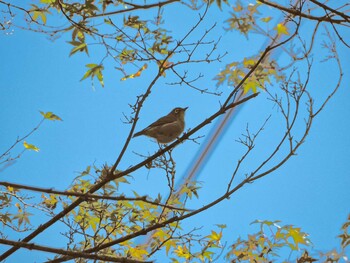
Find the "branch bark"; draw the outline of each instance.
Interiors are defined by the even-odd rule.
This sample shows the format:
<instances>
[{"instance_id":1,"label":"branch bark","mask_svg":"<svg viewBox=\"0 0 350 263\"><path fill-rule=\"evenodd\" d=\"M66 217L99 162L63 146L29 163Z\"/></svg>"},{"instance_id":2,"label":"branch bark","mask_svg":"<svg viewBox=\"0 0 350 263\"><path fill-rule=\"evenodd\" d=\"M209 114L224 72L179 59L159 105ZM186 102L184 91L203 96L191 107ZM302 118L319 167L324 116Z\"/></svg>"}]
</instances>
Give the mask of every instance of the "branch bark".
<instances>
[{"instance_id":1,"label":"branch bark","mask_svg":"<svg viewBox=\"0 0 350 263\"><path fill-rule=\"evenodd\" d=\"M175 207L168 205L155 202L147 199L149 197L145 196L137 197L114 196L99 195L93 194L80 193L68 191L61 191L55 190L51 188L43 188L24 185L14 183L4 182L0 182L0 185L2 185L6 187L11 187L33 191L45 193L54 194L65 196L71 196L82 197L88 200L94 199L95 200L101 200L124 201L140 201L154 205L170 209L182 211L190 211L187 209Z\"/></svg>"},{"instance_id":2,"label":"branch bark","mask_svg":"<svg viewBox=\"0 0 350 263\"><path fill-rule=\"evenodd\" d=\"M89 253L81 252L69 251L67 250L54 248L46 246L38 245L34 243L29 243L21 241L14 241L6 239L0 239L0 243L3 244L8 245L19 248L21 247L24 248L31 250L36 250L41 251L58 254L62 255L71 256L75 258L82 258L105 261L123 263L150 263L154 261L142 261L125 258L120 258L108 256L100 255L96 255Z\"/></svg>"},{"instance_id":3,"label":"branch bark","mask_svg":"<svg viewBox=\"0 0 350 263\"><path fill-rule=\"evenodd\" d=\"M259 0L259 2L275 8L282 11L286 12L295 16L297 16L309 19L309 20L313 20L321 22L329 22L337 24L341 24L349 21L347 20L349 19L333 19L327 16L324 16L320 17L307 14L301 12L301 11L294 9L288 8L284 6L277 4L277 3L265 0Z\"/></svg>"}]
</instances>

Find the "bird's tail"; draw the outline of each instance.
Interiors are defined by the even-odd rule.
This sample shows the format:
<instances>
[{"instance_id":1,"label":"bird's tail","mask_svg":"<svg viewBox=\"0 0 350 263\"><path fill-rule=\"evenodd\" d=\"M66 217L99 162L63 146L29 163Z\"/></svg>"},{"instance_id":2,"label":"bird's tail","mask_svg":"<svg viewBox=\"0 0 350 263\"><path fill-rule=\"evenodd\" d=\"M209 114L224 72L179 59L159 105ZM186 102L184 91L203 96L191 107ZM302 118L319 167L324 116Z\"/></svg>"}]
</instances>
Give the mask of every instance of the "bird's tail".
<instances>
[{"instance_id":1,"label":"bird's tail","mask_svg":"<svg viewBox=\"0 0 350 263\"><path fill-rule=\"evenodd\" d=\"M140 132L135 133L133 136L134 137L132 138L137 137L143 134L141 130Z\"/></svg>"}]
</instances>

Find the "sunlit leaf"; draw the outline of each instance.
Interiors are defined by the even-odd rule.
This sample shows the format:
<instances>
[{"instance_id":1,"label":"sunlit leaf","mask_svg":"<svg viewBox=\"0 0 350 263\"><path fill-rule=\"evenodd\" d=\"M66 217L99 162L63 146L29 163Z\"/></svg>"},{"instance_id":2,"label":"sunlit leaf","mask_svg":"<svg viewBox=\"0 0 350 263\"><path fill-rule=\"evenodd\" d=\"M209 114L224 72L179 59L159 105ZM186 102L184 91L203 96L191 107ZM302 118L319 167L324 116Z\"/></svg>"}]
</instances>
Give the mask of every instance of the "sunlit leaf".
<instances>
[{"instance_id":1,"label":"sunlit leaf","mask_svg":"<svg viewBox=\"0 0 350 263\"><path fill-rule=\"evenodd\" d=\"M175 248L177 243L176 242L175 240L169 240L164 244L166 249L166 254L167 256L171 248L173 249Z\"/></svg>"},{"instance_id":2,"label":"sunlit leaf","mask_svg":"<svg viewBox=\"0 0 350 263\"><path fill-rule=\"evenodd\" d=\"M211 240L218 241L220 241L222 237L222 233L220 232L221 233L217 233L217 232L212 230L211 233L212 234L208 236Z\"/></svg>"},{"instance_id":3,"label":"sunlit leaf","mask_svg":"<svg viewBox=\"0 0 350 263\"><path fill-rule=\"evenodd\" d=\"M297 250L299 248L299 244L306 244L306 239L305 233L301 232L300 229L301 228L291 228L289 232L290 236L292 237L295 244Z\"/></svg>"},{"instance_id":4,"label":"sunlit leaf","mask_svg":"<svg viewBox=\"0 0 350 263\"><path fill-rule=\"evenodd\" d=\"M97 217L89 217L88 222L88 223L93 230L94 231L96 231L96 228L100 221L101 220Z\"/></svg>"},{"instance_id":5,"label":"sunlit leaf","mask_svg":"<svg viewBox=\"0 0 350 263\"><path fill-rule=\"evenodd\" d=\"M276 30L278 35L284 34L285 35L289 35L288 28L284 25L280 23L274 28Z\"/></svg>"},{"instance_id":6,"label":"sunlit leaf","mask_svg":"<svg viewBox=\"0 0 350 263\"><path fill-rule=\"evenodd\" d=\"M54 121L62 121L62 119L58 116L56 115L52 112L45 112L47 113L40 111L40 114L46 119Z\"/></svg>"},{"instance_id":7,"label":"sunlit leaf","mask_svg":"<svg viewBox=\"0 0 350 263\"><path fill-rule=\"evenodd\" d=\"M272 18L273 17L267 16L269 17L265 17L260 19L261 21L266 23L270 21Z\"/></svg>"},{"instance_id":8,"label":"sunlit leaf","mask_svg":"<svg viewBox=\"0 0 350 263\"><path fill-rule=\"evenodd\" d=\"M34 7L29 11L31 13L31 17L33 20L38 22L38 18L40 18L42 20L43 24L46 24L47 19L46 18L46 14L45 14L47 11L43 9L41 9L35 5L31 5Z\"/></svg>"},{"instance_id":9,"label":"sunlit leaf","mask_svg":"<svg viewBox=\"0 0 350 263\"><path fill-rule=\"evenodd\" d=\"M258 92L257 91L258 84L256 83L258 82L250 81L246 81L245 85L244 83L244 89L243 87L244 93L244 94L248 93L250 90L254 93Z\"/></svg>"},{"instance_id":10,"label":"sunlit leaf","mask_svg":"<svg viewBox=\"0 0 350 263\"><path fill-rule=\"evenodd\" d=\"M123 81L141 76L142 71L146 69L147 69L148 65L146 64L144 64L136 73L128 75L120 79Z\"/></svg>"},{"instance_id":11,"label":"sunlit leaf","mask_svg":"<svg viewBox=\"0 0 350 263\"><path fill-rule=\"evenodd\" d=\"M174 250L174 253L178 256L182 258L188 259L191 258L191 255L188 250L186 246L185 245L183 246L177 246L177 248L178 249Z\"/></svg>"},{"instance_id":12,"label":"sunlit leaf","mask_svg":"<svg viewBox=\"0 0 350 263\"><path fill-rule=\"evenodd\" d=\"M92 79L96 76L100 83L103 88L104 86L103 76L102 72L104 69L103 65L93 64L89 63L91 64L86 64L86 67L89 68L85 73L80 81L81 81L89 77Z\"/></svg>"},{"instance_id":13,"label":"sunlit leaf","mask_svg":"<svg viewBox=\"0 0 350 263\"><path fill-rule=\"evenodd\" d=\"M33 150L37 152L40 150L39 148L32 144L30 144L25 141L24 140L23 145L24 147L29 150Z\"/></svg>"},{"instance_id":14,"label":"sunlit leaf","mask_svg":"<svg viewBox=\"0 0 350 263\"><path fill-rule=\"evenodd\" d=\"M69 55L70 56L74 54L79 51L81 52L86 51L84 52L88 53L87 50L87 44L85 43L81 43L81 44L72 49Z\"/></svg>"},{"instance_id":15,"label":"sunlit leaf","mask_svg":"<svg viewBox=\"0 0 350 263\"><path fill-rule=\"evenodd\" d=\"M131 257L138 260L142 260L148 255L148 251L146 249L139 247L141 246L137 246L134 248L130 248L128 251L128 255L129 253Z\"/></svg>"},{"instance_id":16,"label":"sunlit leaf","mask_svg":"<svg viewBox=\"0 0 350 263\"><path fill-rule=\"evenodd\" d=\"M56 208L56 206L58 202L57 197L56 199L56 195L52 194L48 195L50 196L48 197L43 194L41 195L43 196L41 196L43 200L42 203L48 208L52 209Z\"/></svg>"}]
</instances>

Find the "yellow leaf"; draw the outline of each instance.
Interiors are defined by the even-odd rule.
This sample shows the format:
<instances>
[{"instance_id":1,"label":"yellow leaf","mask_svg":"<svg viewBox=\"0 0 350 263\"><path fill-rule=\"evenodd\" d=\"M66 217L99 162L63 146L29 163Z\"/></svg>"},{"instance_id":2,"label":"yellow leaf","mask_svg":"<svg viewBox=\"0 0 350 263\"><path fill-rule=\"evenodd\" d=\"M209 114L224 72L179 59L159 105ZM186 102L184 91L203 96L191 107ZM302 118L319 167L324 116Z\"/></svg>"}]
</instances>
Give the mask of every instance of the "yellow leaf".
<instances>
[{"instance_id":1,"label":"yellow leaf","mask_svg":"<svg viewBox=\"0 0 350 263\"><path fill-rule=\"evenodd\" d=\"M210 234L209 238L215 241L220 241L222 236L222 235L221 231L220 233L218 233L212 230L211 232L211 236Z\"/></svg>"},{"instance_id":2,"label":"yellow leaf","mask_svg":"<svg viewBox=\"0 0 350 263\"><path fill-rule=\"evenodd\" d=\"M238 3L240 2L237 2L237 6L236 6L233 8L235 12L239 12L243 10L243 7Z\"/></svg>"},{"instance_id":3,"label":"yellow leaf","mask_svg":"<svg viewBox=\"0 0 350 263\"><path fill-rule=\"evenodd\" d=\"M178 246L176 250L173 252L175 252L177 256L185 258L189 257L186 255L188 254L186 246L182 247L183 246Z\"/></svg>"},{"instance_id":4,"label":"yellow leaf","mask_svg":"<svg viewBox=\"0 0 350 263\"><path fill-rule=\"evenodd\" d=\"M303 232L302 234L300 231L300 228L294 228L290 230L290 233L291 237L292 237L297 249L298 249L298 245L301 244L306 244L305 236Z\"/></svg>"},{"instance_id":5,"label":"yellow leaf","mask_svg":"<svg viewBox=\"0 0 350 263\"><path fill-rule=\"evenodd\" d=\"M100 219L97 217L89 217L88 223L93 230L94 231L96 231L96 227L98 223L99 225Z\"/></svg>"},{"instance_id":6,"label":"yellow leaf","mask_svg":"<svg viewBox=\"0 0 350 263\"><path fill-rule=\"evenodd\" d=\"M55 0L40 0L41 3L47 4L51 4L55 3Z\"/></svg>"},{"instance_id":7,"label":"yellow leaf","mask_svg":"<svg viewBox=\"0 0 350 263\"><path fill-rule=\"evenodd\" d=\"M284 25L280 23L274 28L276 30L278 35L282 34L289 35L288 28Z\"/></svg>"},{"instance_id":8,"label":"yellow leaf","mask_svg":"<svg viewBox=\"0 0 350 263\"><path fill-rule=\"evenodd\" d=\"M164 231L162 229L158 230L157 232L155 232L153 236L155 237L159 237L158 238L162 243L165 239L169 238L169 234Z\"/></svg>"},{"instance_id":9,"label":"yellow leaf","mask_svg":"<svg viewBox=\"0 0 350 263\"><path fill-rule=\"evenodd\" d=\"M266 23L270 21L272 18L273 17L266 17L259 19L263 22L267 22Z\"/></svg>"},{"instance_id":10,"label":"yellow leaf","mask_svg":"<svg viewBox=\"0 0 350 263\"><path fill-rule=\"evenodd\" d=\"M25 140L23 143L23 144L25 148L29 150L33 150L37 152L40 150L39 148L32 144L28 144Z\"/></svg>"},{"instance_id":11,"label":"yellow leaf","mask_svg":"<svg viewBox=\"0 0 350 263\"><path fill-rule=\"evenodd\" d=\"M35 10L31 12L33 13L32 18L34 21L38 21L39 16L40 17L44 25L45 23L46 25L46 17L45 13L40 10Z\"/></svg>"},{"instance_id":12,"label":"yellow leaf","mask_svg":"<svg viewBox=\"0 0 350 263\"><path fill-rule=\"evenodd\" d=\"M40 114L46 119L54 121L58 120L61 121L63 120L58 116L51 112L45 112L47 113L40 111Z\"/></svg>"},{"instance_id":13,"label":"yellow leaf","mask_svg":"<svg viewBox=\"0 0 350 263\"><path fill-rule=\"evenodd\" d=\"M169 240L164 244L166 248L166 255L168 255L170 248L175 248L176 246L176 241L174 240Z\"/></svg>"},{"instance_id":14,"label":"yellow leaf","mask_svg":"<svg viewBox=\"0 0 350 263\"><path fill-rule=\"evenodd\" d=\"M120 79L123 81L128 80L126 79L131 79L137 77L139 77L141 75L142 71L146 69L149 66L146 64L144 64L136 73L128 75Z\"/></svg>"},{"instance_id":15,"label":"yellow leaf","mask_svg":"<svg viewBox=\"0 0 350 263\"><path fill-rule=\"evenodd\" d=\"M211 251L206 251L203 253L203 257L208 259L209 261L210 263L211 261L211 255L212 255L215 253Z\"/></svg>"},{"instance_id":16,"label":"yellow leaf","mask_svg":"<svg viewBox=\"0 0 350 263\"><path fill-rule=\"evenodd\" d=\"M41 196L43 200L42 204L43 203L47 208L53 209L56 208L57 203L58 201L55 195L54 194L50 194L49 197L46 197L43 193L42 196Z\"/></svg>"},{"instance_id":17,"label":"yellow leaf","mask_svg":"<svg viewBox=\"0 0 350 263\"><path fill-rule=\"evenodd\" d=\"M257 62L253 59L247 59L245 58L243 62L244 67L249 68L253 67L256 63Z\"/></svg>"},{"instance_id":18,"label":"yellow leaf","mask_svg":"<svg viewBox=\"0 0 350 263\"><path fill-rule=\"evenodd\" d=\"M256 93L257 91L257 83L253 81L248 81L250 82L245 83L244 88L244 94L248 93L251 89L253 93Z\"/></svg>"},{"instance_id":19,"label":"yellow leaf","mask_svg":"<svg viewBox=\"0 0 350 263\"><path fill-rule=\"evenodd\" d=\"M148 251L143 248L142 248L139 246L135 247L137 248L130 248L128 251L128 252L133 259L142 260L148 255Z\"/></svg>"}]
</instances>

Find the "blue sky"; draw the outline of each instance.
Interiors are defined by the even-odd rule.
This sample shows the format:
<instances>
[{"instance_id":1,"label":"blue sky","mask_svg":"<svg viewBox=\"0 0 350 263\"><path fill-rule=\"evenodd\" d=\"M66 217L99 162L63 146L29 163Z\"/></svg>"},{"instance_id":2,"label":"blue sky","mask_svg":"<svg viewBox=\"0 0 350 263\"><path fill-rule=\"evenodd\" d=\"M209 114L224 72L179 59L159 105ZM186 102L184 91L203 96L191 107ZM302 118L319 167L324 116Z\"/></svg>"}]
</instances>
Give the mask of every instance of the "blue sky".
<instances>
[{"instance_id":1,"label":"blue sky","mask_svg":"<svg viewBox=\"0 0 350 263\"><path fill-rule=\"evenodd\" d=\"M130 127L123 123L123 113L130 115L129 103L134 103L136 96L144 91L152 75L152 67L140 78L123 81L111 62L106 65L105 76L105 88L101 88L97 82L93 88L89 80L79 82L85 70L84 65L98 59L101 51L90 52L90 58L81 53L68 58L70 48L66 35L53 42L43 35L14 28L14 33L0 35L0 92L1 152L9 147L16 139L31 130L41 119L40 111L51 111L62 118L64 122L45 122L38 132L26 140L40 148L40 152L27 152L18 160L0 173L0 180L65 190L77 174L91 164L114 163ZM338 44L345 75L340 89L314 123L306 142L289 162L272 174L244 188L227 200L186 222L187 227L202 225L207 232L216 224L228 224L224 238L231 243L239 236L243 237L257 230L248 224L257 219L280 220L285 224L292 224L300 227L309 234L316 249L329 250L338 246L339 241L336 237L350 210L350 198L348 193L350 178L348 169L350 141L347 136L350 126L348 98L349 94L350 72L349 50ZM266 149L274 145L274 138L282 132L277 113L263 95L241 107L210 159L197 179L203 182L203 187L199 192L200 199L189 203L192 208L199 207L216 198L224 188L242 149L235 140L245 129L247 122L253 130L258 128L268 115L272 114L271 122L258 143L255 158L249 159L245 169L255 165ZM200 94L196 91L182 86L170 86L165 83L173 81L174 77L170 75L160 80L143 109L137 127L138 131L176 106L189 106L186 116L186 128L194 127L216 109L224 99L219 97ZM237 60L255 54L262 46L265 40L259 36L252 36L248 41L244 36L224 34L220 47L230 52L222 63L190 66L191 73L203 72L205 77L199 81L199 86L213 88L216 82L211 79L231 60ZM166 193L166 179L160 171L141 169L134 174L132 186L140 193L156 197L159 191ZM335 74L329 64L321 63L319 58L315 55L312 82L312 90L318 104L335 83ZM124 169L143 159L134 153L149 154L157 150L157 144L145 137L134 138L119 169ZM173 151L177 166L177 179L181 177L197 152L200 146L188 140ZM25 258L27 262L42 261L47 255L21 249L6 262L18 262ZM39 245L48 241L57 242L59 227L52 227L49 232L34 239ZM214 9L210 14L210 18L198 31L198 35L208 26L219 20L220 12ZM178 19L171 29L175 32L190 28L186 19ZM211 126L201 129L198 135L207 135ZM5 232L11 240L20 237L10 232ZM39 224L44 222L42 218L33 218L33 222ZM230 91L228 87L220 87L225 94ZM350 39L349 31L344 33L344 39ZM20 144L14 153L21 151ZM221 23L218 31L223 33ZM215 38L214 32L208 37ZM307 25L304 30L307 36Z\"/></svg>"}]
</instances>

